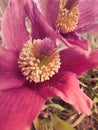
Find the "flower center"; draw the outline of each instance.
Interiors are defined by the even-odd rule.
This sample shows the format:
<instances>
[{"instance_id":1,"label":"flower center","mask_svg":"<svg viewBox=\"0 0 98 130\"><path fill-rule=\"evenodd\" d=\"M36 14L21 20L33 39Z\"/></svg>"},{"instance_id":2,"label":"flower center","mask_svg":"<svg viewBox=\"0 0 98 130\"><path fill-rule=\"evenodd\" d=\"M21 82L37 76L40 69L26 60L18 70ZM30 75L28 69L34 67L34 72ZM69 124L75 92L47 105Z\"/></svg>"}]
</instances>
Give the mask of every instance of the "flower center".
<instances>
[{"instance_id":1,"label":"flower center","mask_svg":"<svg viewBox=\"0 0 98 130\"><path fill-rule=\"evenodd\" d=\"M80 14L78 6L76 5L68 9L65 7L67 6L61 5L60 4L60 8L58 16L56 22L56 26L58 30L62 33L70 32L74 30L75 30L76 26L77 28L78 21Z\"/></svg>"},{"instance_id":2,"label":"flower center","mask_svg":"<svg viewBox=\"0 0 98 130\"><path fill-rule=\"evenodd\" d=\"M22 49L21 53L19 55L19 61L18 59L19 68L21 68L21 70L22 74L26 77L26 81L27 79L30 83L31 82L33 81L37 83L42 82L46 80L49 80L51 76L52 77L55 73L57 73L60 67L60 56L56 49L52 48L47 44L49 43L45 44L43 41L45 40L41 40L37 39L39 40L33 40L33 44L31 41L27 41L27 43L25 43L23 48ZM46 41L48 41L47 39ZM47 49L47 53L46 51Z\"/></svg>"}]
</instances>

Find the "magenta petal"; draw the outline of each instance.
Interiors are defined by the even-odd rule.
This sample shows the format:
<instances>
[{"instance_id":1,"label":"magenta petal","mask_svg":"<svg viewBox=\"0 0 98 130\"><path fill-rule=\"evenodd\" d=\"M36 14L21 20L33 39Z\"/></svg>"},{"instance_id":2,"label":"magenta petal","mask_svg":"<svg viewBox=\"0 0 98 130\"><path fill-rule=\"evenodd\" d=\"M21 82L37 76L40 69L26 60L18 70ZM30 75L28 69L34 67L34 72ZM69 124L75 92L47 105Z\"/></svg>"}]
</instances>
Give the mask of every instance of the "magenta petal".
<instances>
[{"instance_id":1,"label":"magenta petal","mask_svg":"<svg viewBox=\"0 0 98 130\"><path fill-rule=\"evenodd\" d=\"M19 69L18 70L18 65L17 60L18 54L14 52L10 51L12 50L9 51L1 46L0 47L0 89L6 89L14 87L20 87L24 82L24 81Z\"/></svg>"},{"instance_id":2,"label":"magenta petal","mask_svg":"<svg viewBox=\"0 0 98 130\"><path fill-rule=\"evenodd\" d=\"M81 90L79 86L79 82L75 74L70 72L65 72L67 73L63 74L63 85L58 87L60 88L58 89L62 89L60 90L65 94L61 95L61 97L62 99L71 104L75 107L78 111L87 115L90 115L91 114L91 110L92 104L91 99L84 94L83 91L84 90Z\"/></svg>"},{"instance_id":3,"label":"magenta petal","mask_svg":"<svg viewBox=\"0 0 98 130\"><path fill-rule=\"evenodd\" d=\"M25 0L9 0L9 2L6 10L2 19L2 30L4 39L7 44L7 47L10 49L21 49L21 48L23 44L24 43L28 40L29 36L28 38L28 33L26 29L25 23L25 19L26 15L24 10Z\"/></svg>"},{"instance_id":4,"label":"magenta petal","mask_svg":"<svg viewBox=\"0 0 98 130\"><path fill-rule=\"evenodd\" d=\"M0 130L26 130L27 127L31 127L29 126L31 125L33 121L39 113L41 109L43 104L44 104L44 99L40 96L37 94L37 92L32 89L24 87L23 87L16 89L12 89L5 91L6 90L0 91Z\"/></svg>"},{"instance_id":5,"label":"magenta petal","mask_svg":"<svg viewBox=\"0 0 98 130\"><path fill-rule=\"evenodd\" d=\"M42 13L46 20L51 26L55 28L55 23L58 15L59 7L60 0L35 0L35 2L36 2L39 9L41 13Z\"/></svg>"},{"instance_id":6,"label":"magenta petal","mask_svg":"<svg viewBox=\"0 0 98 130\"><path fill-rule=\"evenodd\" d=\"M0 76L0 90L9 89L10 88L21 87L21 84L22 86L24 82L23 78L22 80L17 77L10 74L8 75L4 75ZM5 72L5 74L6 74L6 73Z\"/></svg>"},{"instance_id":7,"label":"magenta petal","mask_svg":"<svg viewBox=\"0 0 98 130\"><path fill-rule=\"evenodd\" d=\"M17 52L10 50L8 50L1 45L0 46L0 69L2 67L6 67L6 70L13 71L15 68L17 70L18 67L16 66L18 65L17 61L18 57L19 54ZM15 64L16 64L16 65L15 66Z\"/></svg>"},{"instance_id":8,"label":"magenta petal","mask_svg":"<svg viewBox=\"0 0 98 130\"><path fill-rule=\"evenodd\" d=\"M80 16L79 23L77 29L79 31L86 31L97 25L98 27L98 0L88 0L90 1L84 0L79 0L79 7L81 15Z\"/></svg>"},{"instance_id":9,"label":"magenta petal","mask_svg":"<svg viewBox=\"0 0 98 130\"><path fill-rule=\"evenodd\" d=\"M67 71L65 72L60 72L51 79L50 82L48 82L41 84L39 91L38 91L43 98L47 98L55 96L60 96L64 101L69 103L73 105L78 111L87 115L90 115L91 113L91 108L92 104L90 98L86 96L83 92L79 87L79 82L76 76L77 75L71 72L67 72Z\"/></svg>"},{"instance_id":10,"label":"magenta petal","mask_svg":"<svg viewBox=\"0 0 98 130\"><path fill-rule=\"evenodd\" d=\"M95 51L90 54L88 53L90 52L85 51L82 49L75 47L74 48L70 48L65 50L61 52L61 64L62 62L61 67L62 70L71 71L75 73L79 76L81 75L90 69L95 68L97 68L98 66L98 50Z\"/></svg>"},{"instance_id":11,"label":"magenta petal","mask_svg":"<svg viewBox=\"0 0 98 130\"><path fill-rule=\"evenodd\" d=\"M31 22L32 30L32 38L35 39L42 39L46 37L51 37L49 38L55 39L55 38L54 34L55 35L54 31L50 25L49 27L49 25L41 14L37 8L35 3L31 0L28 0L27 4L26 2L26 11L29 18Z\"/></svg>"},{"instance_id":12,"label":"magenta petal","mask_svg":"<svg viewBox=\"0 0 98 130\"><path fill-rule=\"evenodd\" d=\"M86 64L87 66L86 62L89 56L89 52L86 51L78 47L71 47L73 48L69 48L65 50L60 53L61 55L61 64L62 62L61 66L61 70L70 71L76 73L78 75L84 74L83 73L85 69L86 72Z\"/></svg>"}]
</instances>

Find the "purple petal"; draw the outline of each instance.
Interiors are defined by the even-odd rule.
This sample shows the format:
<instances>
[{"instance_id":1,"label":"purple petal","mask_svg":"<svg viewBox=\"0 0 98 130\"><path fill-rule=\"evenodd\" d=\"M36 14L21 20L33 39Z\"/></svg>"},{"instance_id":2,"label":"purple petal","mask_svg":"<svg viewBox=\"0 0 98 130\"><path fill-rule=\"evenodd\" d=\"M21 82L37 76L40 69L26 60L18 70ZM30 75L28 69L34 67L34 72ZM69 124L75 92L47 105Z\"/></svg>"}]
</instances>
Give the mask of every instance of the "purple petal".
<instances>
[{"instance_id":1,"label":"purple petal","mask_svg":"<svg viewBox=\"0 0 98 130\"><path fill-rule=\"evenodd\" d=\"M23 87L19 88L15 88L13 89L0 91L0 129L3 130L26 130L27 127L31 127L29 126L33 123L32 122L38 115L41 109L43 104L44 104L44 99L40 96L37 94L37 92L32 89L26 87Z\"/></svg>"},{"instance_id":2,"label":"purple petal","mask_svg":"<svg viewBox=\"0 0 98 130\"><path fill-rule=\"evenodd\" d=\"M95 1L91 0L88 1L84 0L79 0L79 7L81 15L80 16L79 23L77 29L80 33L82 31L86 31L90 29L92 28L90 27L96 26L96 23L98 27L98 0L93 0Z\"/></svg>"},{"instance_id":3,"label":"purple petal","mask_svg":"<svg viewBox=\"0 0 98 130\"><path fill-rule=\"evenodd\" d=\"M67 40L69 43L70 44L73 46L77 46L83 49L88 50L89 50L89 47L88 40L84 39L81 39L79 35L75 32L70 32L72 33L69 33L65 35L62 36L66 39L64 40ZM65 44L66 44L66 43L65 42Z\"/></svg>"},{"instance_id":4,"label":"purple petal","mask_svg":"<svg viewBox=\"0 0 98 130\"><path fill-rule=\"evenodd\" d=\"M41 93L39 94L45 98L47 98L55 96L60 96L64 101L69 103L73 105L78 111L87 115L90 115L91 113L91 108L92 104L90 98L86 96L83 92L79 87L79 82L76 76L77 75L71 72L66 72L68 71L64 72L65 71L61 72L60 72L52 78L50 82L48 82L41 84L39 91L37 92Z\"/></svg>"},{"instance_id":5,"label":"purple petal","mask_svg":"<svg viewBox=\"0 0 98 130\"><path fill-rule=\"evenodd\" d=\"M6 89L14 87L20 87L24 82L24 81L19 69L18 70L18 65L17 60L18 54L16 53L11 51L11 50L9 51L3 47L1 45L0 47L0 89Z\"/></svg>"},{"instance_id":6,"label":"purple petal","mask_svg":"<svg viewBox=\"0 0 98 130\"><path fill-rule=\"evenodd\" d=\"M75 73L79 76L83 74L85 72L89 70L89 69L96 68L98 67L98 50L93 51L90 55L89 52L86 51L80 48L74 47L72 48L70 48L65 50L61 52L61 64L62 62L61 66L61 70L71 71Z\"/></svg>"},{"instance_id":7,"label":"purple petal","mask_svg":"<svg viewBox=\"0 0 98 130\"><path fill-rule=\"evenodd\" d=\"M55 23L58 15L59 7L60 0L35 0L35 2L36 2L38 7L40 11L43 15L48 23L54 28L55 28Z\"/></svg>"},{"instance_id":8,"label":"purple petal","mask_svg":"<svg viewBox=\"0 0 98 130\"><path fill-rule=\"evenodd\" d=\"M38 10L35 3L31 0L28 0L27 4L26 2L26 11L31 22L32 30L32 38L35 39L42 39L46 37L49 37L55 39L55 38L54 34L55 35L54 31L50 25L49 27L49 25L41 14Z\"/></svg>"},{"instance_id":9,"label":"purple petal","mask_svg":"<svg viewBox=\"0 0 98 130\"><path fill-rule=\"evenodd\" d=\"M28 33L26 29L25 23L25 19L26 15L24 10L25 0L9 0L9 2L6 10L3 17L2 22L2 30L4 39L7 44L7 47L10 49L16 49L16 48L20 50L23 44L24 43L28 40L29 36L28 38Z\"/></svg>"}]
</instances>

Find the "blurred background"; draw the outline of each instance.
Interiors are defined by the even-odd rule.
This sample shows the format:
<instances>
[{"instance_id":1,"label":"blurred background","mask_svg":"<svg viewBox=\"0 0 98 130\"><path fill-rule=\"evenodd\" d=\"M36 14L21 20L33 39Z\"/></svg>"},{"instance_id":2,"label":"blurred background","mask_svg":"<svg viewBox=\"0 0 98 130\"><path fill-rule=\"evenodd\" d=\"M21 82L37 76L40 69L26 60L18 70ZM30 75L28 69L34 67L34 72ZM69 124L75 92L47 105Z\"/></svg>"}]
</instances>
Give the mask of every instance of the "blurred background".
<instances>
[{"instance_id":1,"label":"blurred background","mask_svg":"<svg viewBox=\"0 0 98 130\"><path fill-rule=\"evenodd\" d=\"M2 16L7 5L8 0L0 0L0 43L2 43L1 28L1 24Z\"/></svg>"},{"instance_id":2,"label":"blurred background","mask_svg":"<svg viewBox=\"0 0 98 130\"><path fill-rule=\"evenodd\" d=\"M77 111L70 105L61 100L59 97L54 97L53 99L47 100L47 101L42 110L39 116L32 124L32 130L98 130L98 69L94 69L92 70L91 70L80 78L80 85L84 92L93 100L92 115L90 116L86 116L82 114L77 113ZM91 33L86 33L81 35L81 38L88 38L89 41L91 46L92 50L96 48L98 48L98 34L93 33L89 32ZM1 29L1 22L4 11L6 9L7 3L8 0L0 0L0 43L3 43Z\"/></svg>"}]
</instances>

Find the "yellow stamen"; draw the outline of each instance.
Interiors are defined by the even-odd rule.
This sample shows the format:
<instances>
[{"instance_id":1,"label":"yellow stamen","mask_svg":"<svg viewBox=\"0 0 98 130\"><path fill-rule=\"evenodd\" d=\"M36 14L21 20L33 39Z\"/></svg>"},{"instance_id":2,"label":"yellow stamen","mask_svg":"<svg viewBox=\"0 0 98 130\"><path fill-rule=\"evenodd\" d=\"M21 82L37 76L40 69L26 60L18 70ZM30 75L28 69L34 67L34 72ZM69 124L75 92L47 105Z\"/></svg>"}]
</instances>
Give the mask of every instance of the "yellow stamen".
<instances>
[{"instance_id":1,"label":"yellow stamen","mask_svg":"<svg viewBox=\"0 0 98 130\"><path fill-rule=\"evenodd\" d=\"M60 8L59 14L56 21L56 26L58 30L62 33L70 32L75 30L77 26L79 17L80 15L80 13L77 5L73 7L69 10L67 10L67 9L62 7L61 5Z\"/></svg>"},{"instance_id":2,"label":"yellow stamen","mask_svg":"<svg viewBox=\"0 0 98 130\"><path fill-rule=\"evenodd\" d=\"M19 56L19 58L18 62L19 66L21 69L22 74L26 77L26 81L27 79L30 83L31 82L33 81L37 83L42 82L46 80L49 80L51 76L52 77L55 73L57 73L60 67L60 56L58 52L56 50L55 52L50 55L52 56L46 56L42 58L44 59L37 58L36 55L36 48L37 44L40 44L40 40L34 40L33 43L30 41L29 41L25 44L24 45L24 46Z\"/></svg>"}]
</instances>

